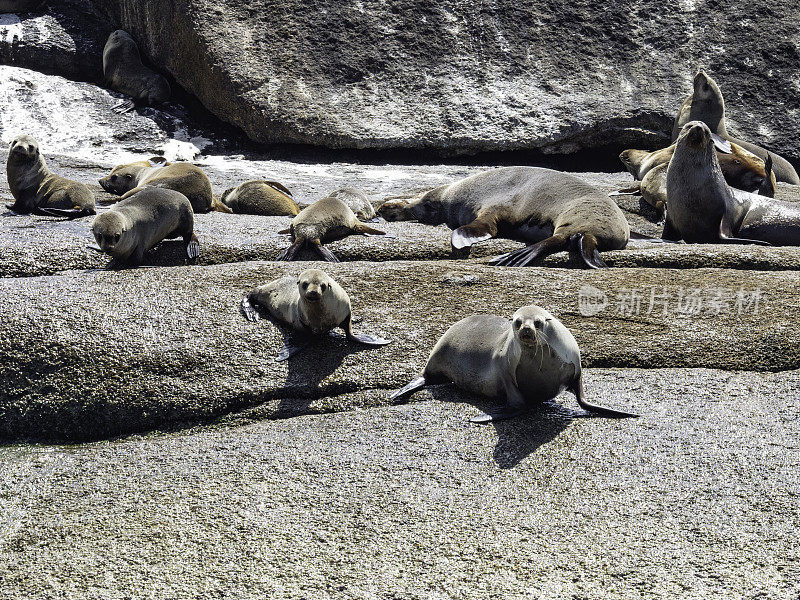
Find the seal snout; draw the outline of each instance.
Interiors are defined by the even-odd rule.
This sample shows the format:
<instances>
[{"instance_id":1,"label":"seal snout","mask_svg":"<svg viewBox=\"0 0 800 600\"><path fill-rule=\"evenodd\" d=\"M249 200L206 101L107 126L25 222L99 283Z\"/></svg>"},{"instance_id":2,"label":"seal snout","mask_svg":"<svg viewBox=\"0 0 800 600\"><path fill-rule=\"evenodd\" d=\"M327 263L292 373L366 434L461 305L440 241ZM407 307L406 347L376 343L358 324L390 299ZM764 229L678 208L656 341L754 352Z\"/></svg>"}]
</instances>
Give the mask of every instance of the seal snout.
<instances>
[{"instance_id":1,"label":"seal snout","mask_svg":"<svg viewBox=\"0 0 800 600\"><path fill-rule=\"evenodd\" d=\"M711 141L711 134L708 126L701 122L697 121L693 121L684 125L684 130L686 139L689 144L696 147L704 147Z\"/></svg>"}]
</instances>

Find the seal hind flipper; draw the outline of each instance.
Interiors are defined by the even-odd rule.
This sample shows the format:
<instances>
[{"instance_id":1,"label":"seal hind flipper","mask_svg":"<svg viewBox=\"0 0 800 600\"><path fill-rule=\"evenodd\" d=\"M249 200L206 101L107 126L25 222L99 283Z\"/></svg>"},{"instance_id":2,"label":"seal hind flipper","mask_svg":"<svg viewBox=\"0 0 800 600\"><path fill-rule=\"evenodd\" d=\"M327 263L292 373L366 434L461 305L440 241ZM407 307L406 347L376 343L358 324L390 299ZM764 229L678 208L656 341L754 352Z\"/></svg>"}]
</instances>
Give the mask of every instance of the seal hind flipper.
<instances>
[{"instance_id":1,"label":"seal hind flipper","mask_svg":"<svg viewBox=\"0 0 800 600\"><path fill-rule=\"evenodd\" d=\"M211 207L211 211L219 212L229 214L233 214L234 212L232 209L223 203L216 197L212 197Z\"/></svg>"},{"instance_id":2,"label":"seal hind flipper","mask_svg":"<svg viewBox=\"0 0 800 600\"><path fill-rule=\"evenodd\" d=\"M91 215L96 214L95 209L76 208L72 209L46 208L43 207L39 209L45 215L57 217L64 217L71 220L72 219L79 218Z\"/></svg>"},{"instance_id":3,"label":"seal hind flipper","mask_svg":"<svg viewBox=\"0 0 800 600\"><path fill-rule=\"evenodd\" d=\"M135 109L135 104L133 100L127 99L122 99L110 109L117 114L125 114L130 112Z\"/></svg>"},{"instance_id":4,"label":"seal hind flipper","mask_svg":"<svg viewBox=\"0 0 800 600\"><path fill-rule=\"evenodd\" d=\"M389 397L390 402L405 398L417 391L423 388L428 384L425 376L421 375L410 382L400 389L393 392Z\"/></svg>"},{"instance_id":5,"label":"seal hind flipper","mask_svg":"<svg viewBox=\"0 0 800 600\"><path fill-rule=\"evenodd\" d=\"M332 262L337 263L341 261L338 258L338 257L323 245L321 243L318 239L313 241L309 242L309 244L312 248L314 250L327 262Z\"/></svg>"},{"instance_id":6,"label":"seal hind flipper","mask_svg":"<svg viewBox=\"0 0 800 600\"><path fill-rule=\"evenodd\" d=\"M298 240L293 243L276 258L276 261L293 261L295 257L305 244L305 240Z\"/></svg>"},{"instance_id":7,"label":"seal hind flipper","mask_svg":"<svg viewBox=\"0 0 800 600\"><path fill-rule=\"evenodd\" d=\"M641 182L637 182L635 185L615 191L609 192L608 196L629 195L641 195Z\"/></svg>"},{"instance_id":8,"label":"seal hind flipper","mask_svg":"<svg viewBox=\"0 0 800 600\"><path fill-rule=\"evenodd\" d=\"M608 267L602 259L597 248L598 242L594 235L586 233L575 234L571 239L577 247L578 253L587 267L596 269Z\"/></svg>"},{"instance_id":9,"label":"seal hind flipper","mask_svg":"<svg viewBox=\"0 0 800 600\"><path fill-rule=\"evenodd\" d=\"M454 230L451 235L451 247L455 250L460 250L471 246L476 243L490 239L497 235L497 228L489 221L478 218L466 225L460 227Z\"/></svg>"},{"instance_id":10,"label":"seal hind flipper","mask_svg":"<svg viewBox=\"0 0 800 600\"><path fill-rule=\"evenodd\" d=\"M274 181L265 181L266 184L280 192L285 194L290 197L293 197L292 192L287 188L278 182Z\"/></svg>"},{"instance_id":11,"label":"seal hind flipper","mask_svg":"<svg viewBox=\"0 0 800 600\"><path fill-rule=\"evenodd\" d=\"M593 404L585 400L585 396L582 378L580 375L570 390L575 394L579 406L585 410L595 413L601 416L613 418L638 418L640 415L608 408Z\"/></svg>"},{"instance_id":12,"label":"seal hind flipper","mask_svg":"<svg viewBox=\"0 0 800 600\"><path fill-rule=\"evenodd\" d=\"M375 229L371 227L360 221L357 221L354 230L358 233L369 236L382 236L386 235L386 232Z\"/></svg>"},{"instance_id":13,"label":"seal hind flipper","mask_svg":"<svg viewBox=\"0 0 800 600\"><path fill-rule=\"evenodd\" d=\"M345 332L347 339L353 341L372 346L383 346L391 343L391 340L385 339L380 337L367 334L357 334L352 331L352 313L340 325Z\"/></svg>"},{"instance_id":14,"label":"seal hind flipper","mask_svg":"<svg viewBox=\"0 0 800 600\"><path fill-rule=\"evenodd\" d=\"M543 258L551 254L564 250L568 248L569 239L563 234L554 234L554 235L541 241L512 252L495 257L489 261L489 265L500 266L527 266L538 260Z\"/></svg>"},{"instance_id":15,"label":"seal hind flipper","mask_svg":"<svg viewBox=\"0 0 800 600\"><path fill-rule=\"evenodd\" d=\"M773 175L772 171L773 167L773 161L771 153L767 152L767 156L764 160L765 166L765 177L764 181L759 188L757 192L760 195L770 197L774 197L775 193L775 187L773 183Z\"/></svg>"}]
</instances>

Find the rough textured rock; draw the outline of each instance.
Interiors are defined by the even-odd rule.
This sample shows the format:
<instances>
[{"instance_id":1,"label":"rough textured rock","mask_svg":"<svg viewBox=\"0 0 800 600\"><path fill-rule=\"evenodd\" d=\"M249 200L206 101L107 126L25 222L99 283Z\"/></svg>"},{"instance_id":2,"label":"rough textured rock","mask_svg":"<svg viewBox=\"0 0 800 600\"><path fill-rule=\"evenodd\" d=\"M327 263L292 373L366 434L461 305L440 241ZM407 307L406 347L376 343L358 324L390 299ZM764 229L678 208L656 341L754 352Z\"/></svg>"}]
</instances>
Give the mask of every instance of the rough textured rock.
<instances>
[{"instance_id":1,"label":"rough textured rock","mask_svg":"<svg viewBox=\"0 0 800 600\"><path fill-rule=\"evenodd\" d=\"M543 268L494 269L457 262L348 263L335 265L262 263L132 270L125 272L69 272L57 276L0 279L0 354L0 436L81 439L103 437L208 418L258 403L271 402L271 415L300 414L309 410L335 410L338 395L369 390L368 403L386 403L384 390L401 386L422 367L434 342L454 321L480 311L510 316L521 304L538 303L552 311L575 333L587 367L703 367L742 370L780 370L800 368L797 279L794 272L755 273L715 269L673 270L651 269L610 269L600 272ZM395 340L377 351L332 338L322 341L319 352L307 351L285 363L273 362L287 332L268 322L250 323L239 314L238 305L246 290L287 273L296 274L312 266L321 266L341 283L352 298L358 329ZM304 398L300 406L282 403L287 398Z\"/></svg>"},{"instance_id":2,"label":"rough textured rock","mask_svg":"<svg viewBox=\"0 0 800 600\"><path fill-rule=\"evenodd\" d=\"M103 82L102 53L107 37L114 30L110 23L98 13L89 0L49 0L35 13L10 13L0 14L0 64L11 65L62 76L81 81Z\"/></svg>"},{"instance_id":3,"label":"rough textured rock","mask_svg":"<svg viewBox=\"0 0 800 600\"><path fill-rule=\"evenodd\" d=\"M480 599L492 598L573 600L709 598L728 600L745 598L794 599L800 594L798 489L800 414L798 373L766 374L671 370L589 372L589 388L601 397L639 406L645 415L638 420L574 419L572 412L551 407L524 419L479 428L466 422L476 409L449 395L408 405L118 440L80 446L0 446L0 596L9 600L36 598L193 598Z\"/></svg>"},{"instance_id":4,"label":"rough textured rock","mask_svg":"<svg viewBox=\"0 0 800 600\"><path fill-rule=\"evenodd\" d=\"M698 65L707 68L720 83L728 101L731 128L739 137L756 141L794 159L800 158L800 146L791 125L799 115L798 94L791 92L798 58L799 25L791 3L707 4L679 0L612 3L548 1L532 3L395 0L380 3L199 0L181 5L150 0L94 0L95 4L139 40L146 54L220 117L241 127L253 139L265 142L295 142L341 148L425 148L442 152L530 149L561 153L602 146L666 145L675 111L691 89L691 79Z\"/></svg>"}]
</instances>

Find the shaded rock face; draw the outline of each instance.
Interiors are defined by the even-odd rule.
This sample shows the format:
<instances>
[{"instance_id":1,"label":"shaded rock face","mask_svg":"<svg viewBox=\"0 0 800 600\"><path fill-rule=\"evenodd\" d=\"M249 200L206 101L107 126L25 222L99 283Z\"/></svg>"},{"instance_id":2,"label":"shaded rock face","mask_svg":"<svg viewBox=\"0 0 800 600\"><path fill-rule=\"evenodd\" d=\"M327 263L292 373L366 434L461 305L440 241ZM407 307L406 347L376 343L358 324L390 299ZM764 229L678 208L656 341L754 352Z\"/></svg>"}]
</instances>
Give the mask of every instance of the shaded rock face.
<instances>
[{"instance_id":1,"label":"shaded rock face","mask_svg":"<svg viewBox=\"0 0 800 600\"><path fill-rule=\"evenodd\" d=\"M692 75L702 65L720 82L729 104L729 119L734 132L797 159L800 149L791 130L785 132L786 111L798 110L796 95L788 92L798 58L796 40L800 27L789 4L708 5L691 1L615 3L549 1L523 4L506 0L458 3L410 0L375 3L350 2L198 1L181 5L151 0L93 0L117 25L132 32L149 58L166 69L215 114L241 127L252 139L264 142L297 142L337 148L426 148L444 152L527 149L562 153L608 145L667 146L672 120L681 101L691 90Z\"/></svg>"}]
</instances>

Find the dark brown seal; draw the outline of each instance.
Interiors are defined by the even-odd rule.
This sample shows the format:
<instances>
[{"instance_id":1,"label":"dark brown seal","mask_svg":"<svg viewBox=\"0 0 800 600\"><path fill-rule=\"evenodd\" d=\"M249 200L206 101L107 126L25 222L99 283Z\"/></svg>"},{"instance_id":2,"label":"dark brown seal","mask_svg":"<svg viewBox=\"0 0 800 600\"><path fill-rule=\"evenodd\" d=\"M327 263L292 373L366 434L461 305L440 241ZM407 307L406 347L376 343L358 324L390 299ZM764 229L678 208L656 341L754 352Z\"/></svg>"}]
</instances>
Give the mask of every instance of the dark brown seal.
<instances>
[{"instance_id":1,"label":"dark brown seal","mask_svg":"<svg viewBox=\"0 0 800 600\"><path fill-rule=\"evenodd\" d=\"M165 102L169 99L171 92L169 84L165 78L143 64L141 58L138 47L134 39L125 30L116 30L110 34L103 51L103 71L105 79L111 89L131 97L132 101L123 101L116 105L113 110L122 113L132 110L136 103L151 105Z\"/></svg>"}]
</instances>

